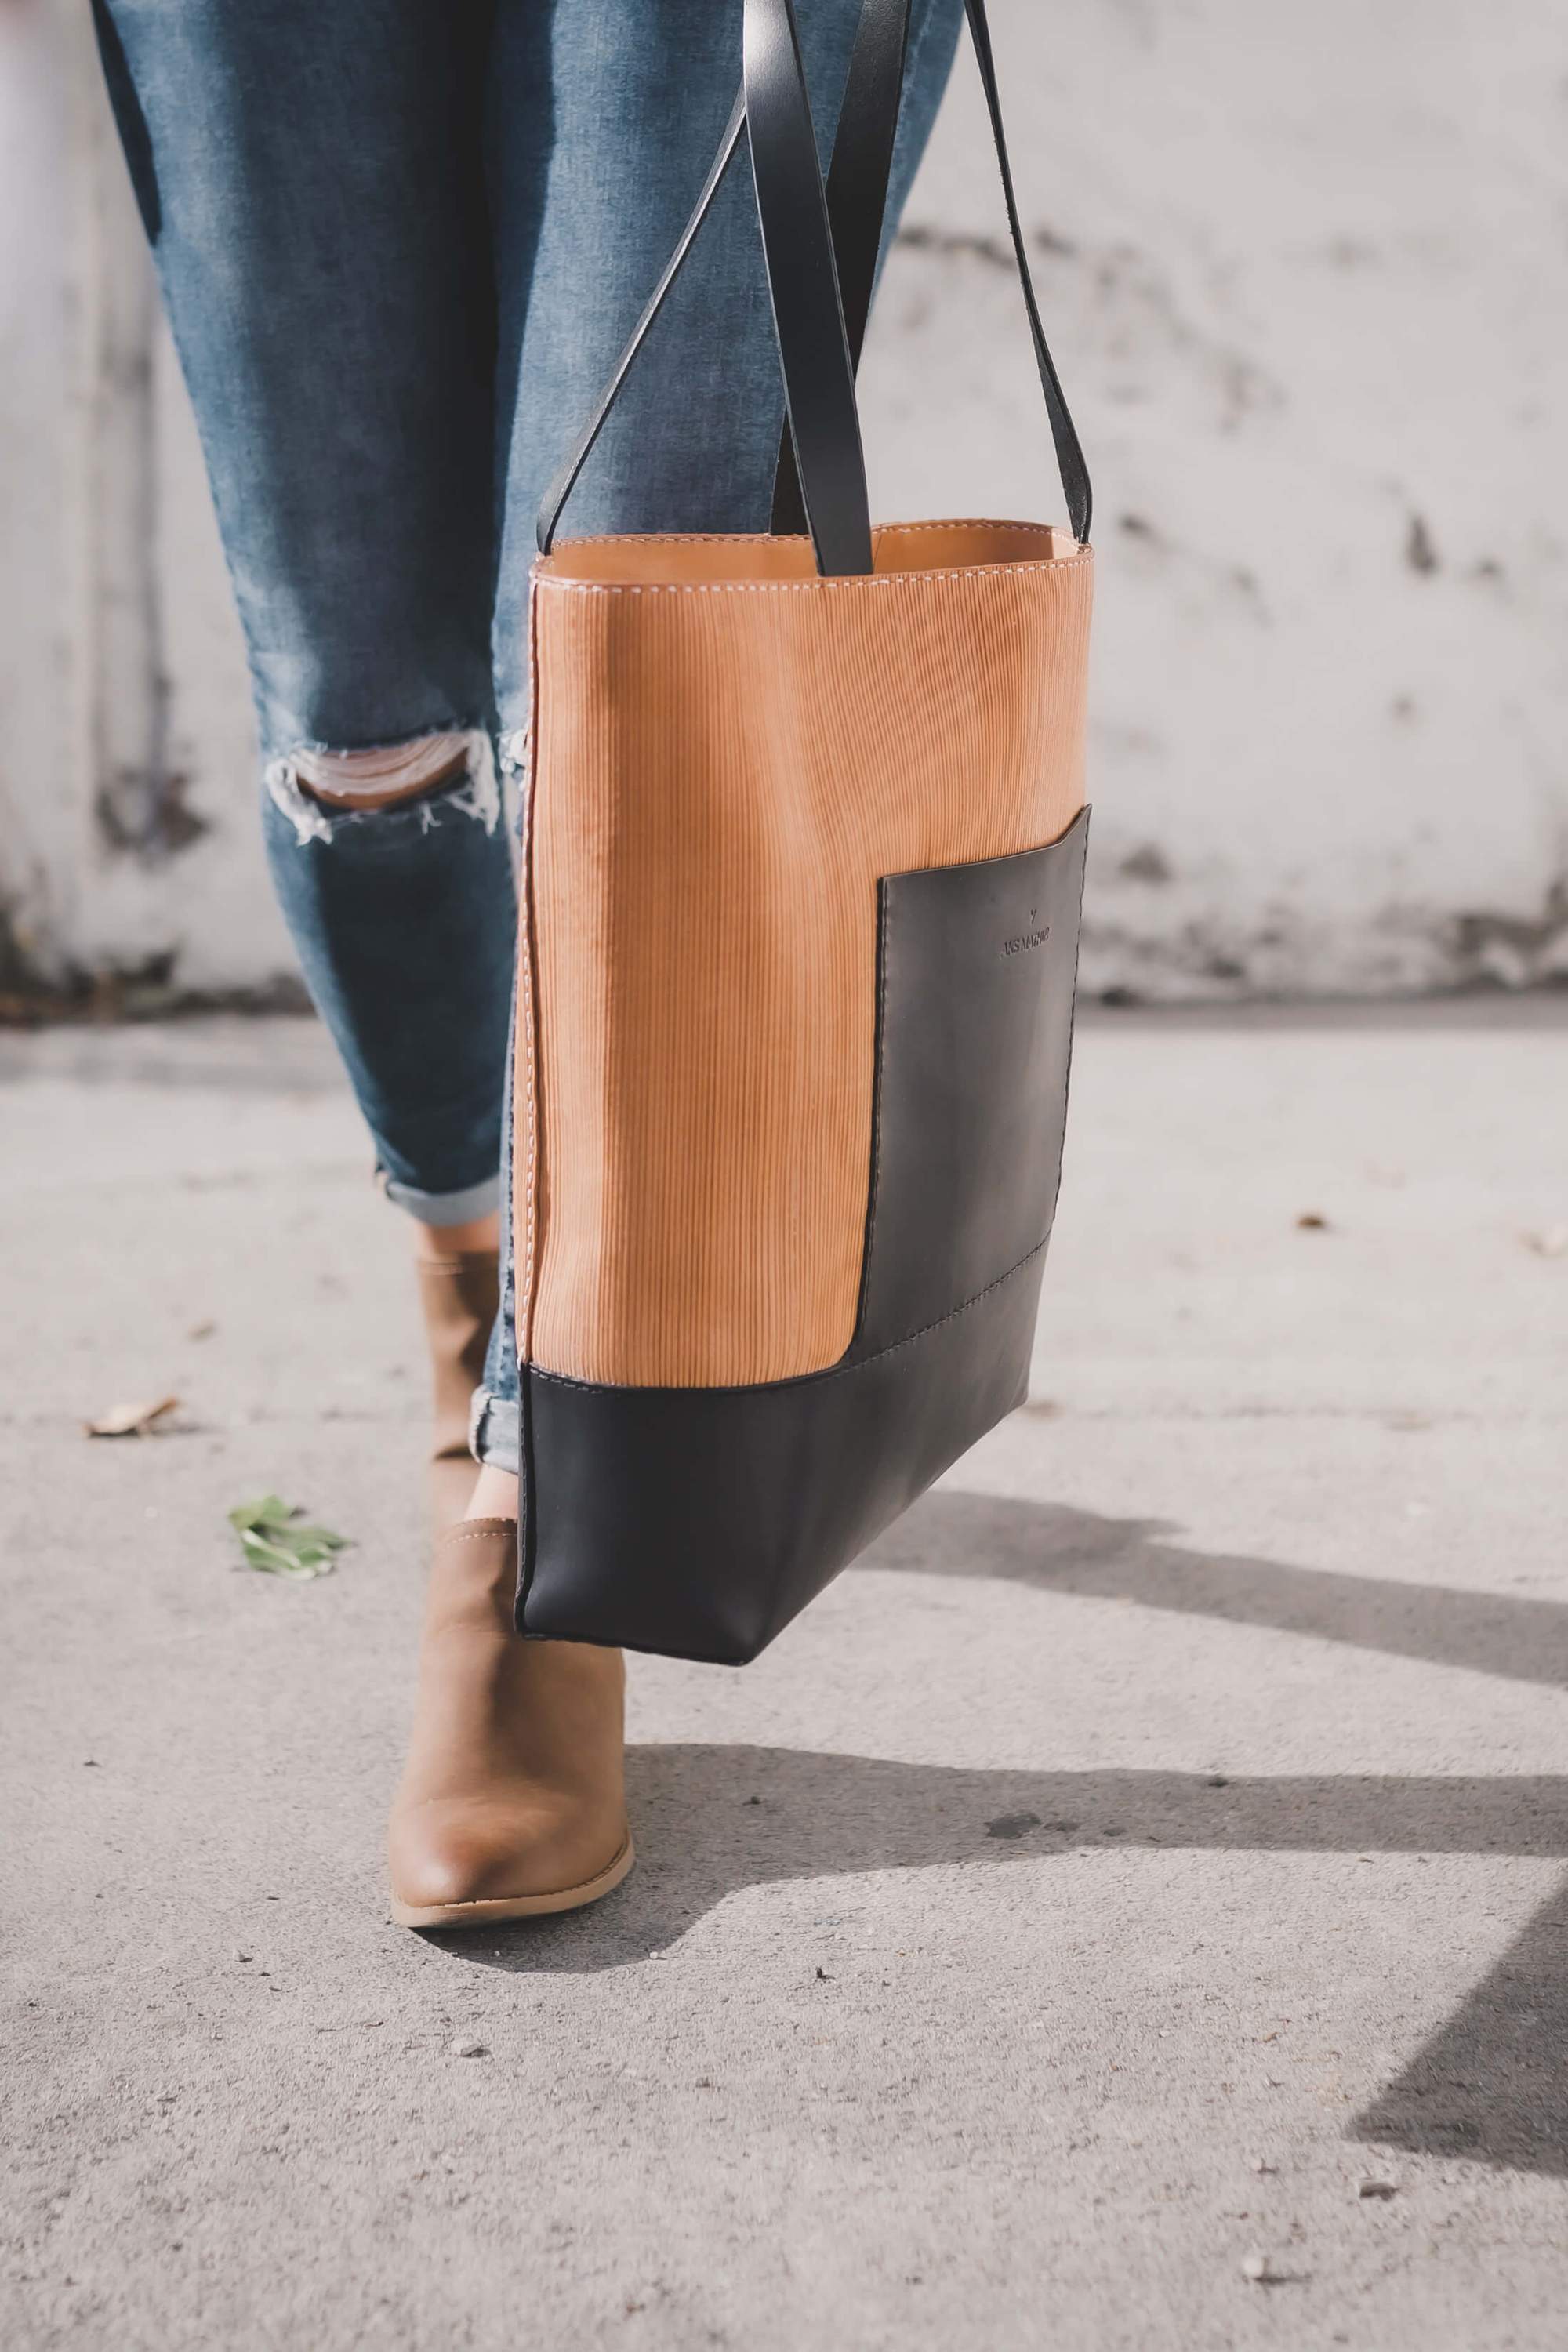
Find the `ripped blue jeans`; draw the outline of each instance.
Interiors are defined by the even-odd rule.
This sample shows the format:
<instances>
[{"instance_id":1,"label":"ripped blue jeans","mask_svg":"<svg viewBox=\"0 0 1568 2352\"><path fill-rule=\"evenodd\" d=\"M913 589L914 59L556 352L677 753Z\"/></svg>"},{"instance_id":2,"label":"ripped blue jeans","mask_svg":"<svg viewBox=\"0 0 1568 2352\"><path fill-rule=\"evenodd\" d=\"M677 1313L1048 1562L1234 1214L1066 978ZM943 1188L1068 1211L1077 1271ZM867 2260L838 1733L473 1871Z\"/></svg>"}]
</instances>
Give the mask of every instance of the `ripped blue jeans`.
<instances>
[{"instance_id":1,"label":"ripped blue jeans","mask_svg":"<svg viewBox=\"0 0 1568 2352\"><path fill-rule=\"evenodd\" d=\"M538 498L588 413L684 222L739 87L739 0L93 0L109 89L197 420L249 661L261 747L268 862L310 992L342 1053L391 1197L434 1226L476 1219L500 1198L515 919L512 850L501 790L527 718L527 577ZM783 404L755 219L740 159L567 509L564 532L765 529ZM316 797L321 756L410 745L454 737L459 765L416 797L356 809ZM889 220L895 220L946 85L963 0L916 0ZM858 0L796 0L823 142L831 138ZM478 1458L515 1468L517 1380L508 1279L475 1423Z\"/></svg>"}]
</instances>

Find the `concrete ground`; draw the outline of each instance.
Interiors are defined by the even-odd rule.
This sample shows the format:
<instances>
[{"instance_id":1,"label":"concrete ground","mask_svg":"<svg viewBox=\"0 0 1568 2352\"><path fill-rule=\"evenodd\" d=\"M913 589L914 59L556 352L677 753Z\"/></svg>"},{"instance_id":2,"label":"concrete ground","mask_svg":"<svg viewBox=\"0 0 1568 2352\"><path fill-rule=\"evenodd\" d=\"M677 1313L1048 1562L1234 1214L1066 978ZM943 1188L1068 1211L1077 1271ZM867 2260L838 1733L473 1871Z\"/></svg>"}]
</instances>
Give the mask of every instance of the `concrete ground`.
<instances>
[{"instance_id":1,"label":"concrete ground","mask_svg":"<svg viewBox=\"0 0 1568 2352\"><path fill-rule=\"evenodd\" d=\"M386 1924L379 1842L405 1721L420 1581L418 1359L398 1220L365 1192L365 1148L315 1028L216 1023L2 1040L7 1854L4 1919L15 1983L0 2324L8 2347L868 2347L1486 2352L1563 2345L1568 2272L1568 1008L1561 1002L1352 1020L1101 1018L1085 1025L1034 1397L747 1672L636 1662L631 1776L639 1867L598 1910L465 1940L415 1937ZM243 1570L225 1510L273 1487L354 1538L335 1576L292 1586ZM165 1435L91 1442L85 1417L173 1391L184 1403Z\"/></svg>"}]
</instances>

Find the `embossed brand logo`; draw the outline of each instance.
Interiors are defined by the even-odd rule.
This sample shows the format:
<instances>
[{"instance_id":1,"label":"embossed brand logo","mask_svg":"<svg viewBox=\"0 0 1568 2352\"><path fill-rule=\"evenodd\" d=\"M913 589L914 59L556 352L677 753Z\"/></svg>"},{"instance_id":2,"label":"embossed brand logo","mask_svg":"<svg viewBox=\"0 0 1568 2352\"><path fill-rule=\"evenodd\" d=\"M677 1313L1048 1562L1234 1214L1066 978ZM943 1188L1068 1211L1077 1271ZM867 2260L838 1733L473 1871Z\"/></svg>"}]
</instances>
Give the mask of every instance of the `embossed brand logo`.
<instances>
[{"instance_id":1,"label":"embossed brand logo","mask_svg":"<svg viewBox=\"0 0 1568 2352\"><path fill-rule=\"evenodd\" d=\"M1028 927L1025 931L1003 940L1000 953L1005 957L1014 957L1030 952L1047 940L1050 935L1050 927L1048 923L1039 928L1035 928L1037 908L1030 908L1028 917Z\"/></svg>"}]
</instances>

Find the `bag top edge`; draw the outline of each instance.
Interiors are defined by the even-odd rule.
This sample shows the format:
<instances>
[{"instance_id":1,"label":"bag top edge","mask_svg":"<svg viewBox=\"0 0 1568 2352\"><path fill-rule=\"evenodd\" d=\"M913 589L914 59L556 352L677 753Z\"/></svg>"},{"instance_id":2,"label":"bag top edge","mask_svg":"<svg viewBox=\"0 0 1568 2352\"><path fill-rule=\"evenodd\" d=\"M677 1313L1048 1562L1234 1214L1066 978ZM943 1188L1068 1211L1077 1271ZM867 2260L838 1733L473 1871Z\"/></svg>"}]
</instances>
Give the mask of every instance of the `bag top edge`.
<instances>
[{"instance_id":1,"label":"bag top edge","mask_svg":"<svg viewBox=\"0 0 1568 2352\"><path fill-rule=\"evenodd\" d=\"M771 590L816 588L864 589L900 580L1070 567L1089 563L1093 553L1066 526L985 518L962 518L909 524L878 525L873 536L876 570L870 574L819 576L807 538L763 532L598 534L558 541L550 554L536 559L531 574L536 585L578 589Z\"/></svg>"}]
</instances>

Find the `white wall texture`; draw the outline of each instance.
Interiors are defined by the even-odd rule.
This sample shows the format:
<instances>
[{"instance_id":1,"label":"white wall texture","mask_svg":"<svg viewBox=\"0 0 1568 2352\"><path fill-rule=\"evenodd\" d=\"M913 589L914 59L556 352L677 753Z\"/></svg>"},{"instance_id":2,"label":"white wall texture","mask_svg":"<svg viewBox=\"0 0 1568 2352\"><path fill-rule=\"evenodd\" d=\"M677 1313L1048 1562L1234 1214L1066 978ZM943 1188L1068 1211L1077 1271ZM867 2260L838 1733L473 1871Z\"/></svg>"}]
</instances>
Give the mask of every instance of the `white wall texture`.
<instances>
[{"instance_id":1,"label":"white wall texture","mask_svg":"<svg viewBox=\"0 0 1568 2352\"><path fill-rule=\"evenodd\" d=\"M1043 306L1097 478L1100 577L1091 781L1096 811L1085 961L1089 985L1154 997L1402 991L1568 980L1568 16L1542 0L992 0ZM261 987L289 962L258 854L245 676L195 445L100 93L81 0L9 0L0 11L0 992L24 977L155 971L199 991ZM972 67L963 60L889 273L866 373L866 420L879 511L1059 514Z\"/></svg>"}]
</instances>

